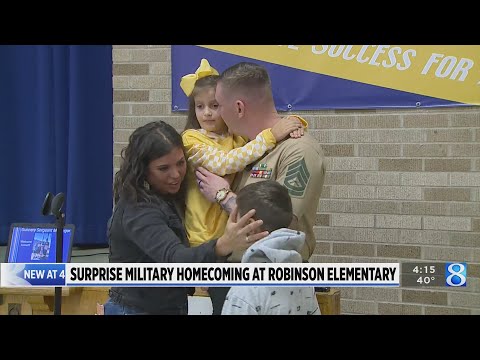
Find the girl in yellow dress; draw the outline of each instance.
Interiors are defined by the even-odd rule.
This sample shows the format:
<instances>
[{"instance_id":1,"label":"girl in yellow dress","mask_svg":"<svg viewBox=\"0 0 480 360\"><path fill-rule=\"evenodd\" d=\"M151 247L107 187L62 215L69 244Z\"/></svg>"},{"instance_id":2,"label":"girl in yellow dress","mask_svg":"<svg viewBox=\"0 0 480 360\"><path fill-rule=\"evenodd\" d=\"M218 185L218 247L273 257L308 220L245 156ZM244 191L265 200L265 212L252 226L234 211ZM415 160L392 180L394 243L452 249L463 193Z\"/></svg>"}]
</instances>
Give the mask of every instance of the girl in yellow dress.
<instances>
[{"instance_id":1,"label":"girl in yellow dress","mask_svg":"<svg viewBox=\"0 0 480 360\"><path fill-rule=\"evenodd\" d=\"M303 128L307 126L306 120L298 116L289 116L281 119L273 128L262 131L256 138L249 142L246 138L229 133L228 128L217 110L218 104L215 99L215 89L219 74L206 60L202 58L200 66L195 73L183 76L180 85L182 89L189 98L189 108L186 129L182 134L183 142L188 162L185 225L188 238L191 246L197 246L212 239L220 237L223 233L229 216L218 203L210 203L199 190L194 172L197 167L201 166L220 176L227 176L227 180L231 183L236 172L242 171L249 164L259 159L268 151L274 148L277 142L289 136L294 137L299 137L303 135Z\"/></svg>"}]
</instances>

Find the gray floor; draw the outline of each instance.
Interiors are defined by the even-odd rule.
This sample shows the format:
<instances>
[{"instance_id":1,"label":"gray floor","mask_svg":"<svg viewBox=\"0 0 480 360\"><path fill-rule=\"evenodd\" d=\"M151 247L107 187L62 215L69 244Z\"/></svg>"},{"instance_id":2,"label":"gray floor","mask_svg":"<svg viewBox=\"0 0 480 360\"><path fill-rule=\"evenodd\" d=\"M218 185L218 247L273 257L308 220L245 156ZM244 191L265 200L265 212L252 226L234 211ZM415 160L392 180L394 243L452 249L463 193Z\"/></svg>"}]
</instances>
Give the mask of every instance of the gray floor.
<instances>
[{"instance_id":1,"label":"gray floor","mask_svg":"<svg viewBox=\"0 0 480 360\"><path fill-rule=\"evenodd\" d=\"M83 249L74 248L72 251L72 255L71 262L74 263L108 263L108 248ZM0 262L4 262L5 258L6 246L0 246Z\"/></svg>"}]
</instances>

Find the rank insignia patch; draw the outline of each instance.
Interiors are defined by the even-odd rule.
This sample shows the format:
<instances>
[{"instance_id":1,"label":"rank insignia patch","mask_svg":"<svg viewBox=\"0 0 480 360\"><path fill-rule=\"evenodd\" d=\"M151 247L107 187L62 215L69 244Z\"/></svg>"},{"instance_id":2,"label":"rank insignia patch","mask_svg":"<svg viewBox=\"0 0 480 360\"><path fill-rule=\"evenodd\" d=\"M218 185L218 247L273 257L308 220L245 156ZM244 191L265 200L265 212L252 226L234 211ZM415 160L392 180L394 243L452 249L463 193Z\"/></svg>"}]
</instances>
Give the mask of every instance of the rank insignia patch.
<instances>
[{"instance_id":1,"label":"rank insignia patch","mask_svg":"<svg viewBox=\"0 0 480 360\"><path fill-rule=\"evenodd\" d=\"M307 168L306 164L303 158L302 159L292 164L288 167L286 176L284 182L284 184L288 190L291 196L299 197L303 197L307 185L309 180L310 175Z\"/></svg>"}]
</instances>

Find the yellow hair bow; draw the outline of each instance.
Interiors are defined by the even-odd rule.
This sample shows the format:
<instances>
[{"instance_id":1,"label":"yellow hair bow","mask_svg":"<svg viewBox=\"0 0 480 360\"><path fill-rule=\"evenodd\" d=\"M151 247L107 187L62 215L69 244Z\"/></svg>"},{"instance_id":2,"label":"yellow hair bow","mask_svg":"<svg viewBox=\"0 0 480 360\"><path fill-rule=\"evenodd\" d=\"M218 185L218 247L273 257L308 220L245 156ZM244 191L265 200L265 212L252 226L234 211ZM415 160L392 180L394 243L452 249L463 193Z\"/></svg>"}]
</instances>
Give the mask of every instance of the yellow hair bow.
<instances>
[{"instance_id":1,"label":"yellow hair bow","mask_svg":"<svg viewBox=\"0 0 480 360\"><path fill-rule=\"evenodd\" d=\"M188 98L192 92L195 86L196 81L207 76L214 75L219 75L218 71L212 67L211 67L209 63L206 59L202 59L200 65L194 74L189 74L182 77L180 84L180 86L187 96Z\"/></svg>"}]
</instances>

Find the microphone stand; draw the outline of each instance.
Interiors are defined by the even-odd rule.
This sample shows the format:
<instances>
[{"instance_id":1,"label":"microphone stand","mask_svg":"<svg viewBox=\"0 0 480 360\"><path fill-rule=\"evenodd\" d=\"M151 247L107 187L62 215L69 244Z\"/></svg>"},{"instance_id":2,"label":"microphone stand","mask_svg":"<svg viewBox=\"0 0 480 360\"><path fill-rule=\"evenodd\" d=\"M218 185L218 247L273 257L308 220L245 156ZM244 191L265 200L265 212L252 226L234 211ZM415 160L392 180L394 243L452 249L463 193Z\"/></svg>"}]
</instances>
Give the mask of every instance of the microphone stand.
<instances>
[{"instance_id":1,"label":"microphone stand","mask_svg":"<svg viewBox=\"0 0 480 360\"><path fill-rule=\"evenodd\" d=\"M65 222L65 215L59 210L56 219L55 227L56 229L56 263L63 263L63 233ZM54 315L61 315L62 293L62 287L55 287L54 306Z\"/></svg>"},{"instance_id":2,"label":"microphone stand","mask_svg":"<svg viewBox=\"0 0 480 360\"><path fill-rule=\"evenodd\" d=\"M49 191L44 200L42 207L41 213L45 216L50 215L54 215L56 219L55 225L56 233L56 263L63 263L63 232L65 224L65 214L61 210L64 203L65 197L64 193L59 193L54 197ZM61 315L62 287L57 286L55 287L54 306L54 315Z\"/></svg>"}]
</instances>

